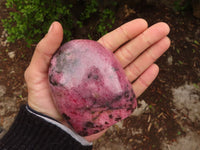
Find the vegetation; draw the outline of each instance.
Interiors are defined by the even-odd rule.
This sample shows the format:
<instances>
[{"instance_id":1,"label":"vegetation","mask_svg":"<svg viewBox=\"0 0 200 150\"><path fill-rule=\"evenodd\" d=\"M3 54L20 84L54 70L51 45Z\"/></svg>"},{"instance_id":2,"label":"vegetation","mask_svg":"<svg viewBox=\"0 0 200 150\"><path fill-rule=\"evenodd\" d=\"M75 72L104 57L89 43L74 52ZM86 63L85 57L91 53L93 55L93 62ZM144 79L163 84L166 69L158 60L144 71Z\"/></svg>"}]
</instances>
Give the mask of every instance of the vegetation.
<instances>
[{"instance_id":1,"label":"vegetation","mask_svg":"<svg viewBox=\"0 0 200 150\"><path fill-rule=\"evenodd\" d=\"M191 9L191 1L185 0L176 0L174 3L174 7L173 7L176 12L181 12L182 14L185 10L190 9Z\"/></svg>"},{"instance_id":2,"label":"vegetation","mask_svg":"<svg viewBox=\"0 0 200 150\"><path fill-rule=\"evenodd\" d=\"M105 9L100 16L99 26L98 24L97 29L97 31L103 35L107 33L107 31L111 29L113 24L114 24L115 20L114 13L109 9Z\"/></svg>"},{"instance_id":3,"label":"vegetation","mask_svg":"<svg viewBox=\"0 0 200 150\"><path fill-rule=\"evenodd\" d=\"M7 38L8 42L14 42L19 39L22 39L26 41L28 45L33 43L37 43L46 33L51 23L56 20L60 22L63 26L64 30L64 36L65 40L70 40L72 37L72 32L73 28L83 28L85 23L94 16L98 19L95 31L101 35L106 34L109 29L111 29L113 24L114 24L115 18L113 11L109 9L103 8L101 6L97 0L67 0L69 1L63 0L56 0L58 1L50 0L31 0L33 1L25 0L7 0L6 7L11 9L14 11L11 11L8 18L2 19L3 25L8 34ZM90 39L92 37L89 35Z\"/></svg>"}]
</instances>

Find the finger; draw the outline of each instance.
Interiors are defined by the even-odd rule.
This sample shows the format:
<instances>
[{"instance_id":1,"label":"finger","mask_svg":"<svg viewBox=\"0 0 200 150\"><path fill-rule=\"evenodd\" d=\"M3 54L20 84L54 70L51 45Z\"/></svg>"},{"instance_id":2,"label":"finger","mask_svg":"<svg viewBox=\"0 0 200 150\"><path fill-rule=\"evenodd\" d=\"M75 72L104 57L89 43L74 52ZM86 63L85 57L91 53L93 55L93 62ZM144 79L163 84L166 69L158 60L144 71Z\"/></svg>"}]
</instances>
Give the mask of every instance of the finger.
<instances>
[{"instance_id":1,"label":"finger","mask_svg":"<svg viewBox=\"0 0 200 150\"><path fill-rule=\"evenodd\" d=\"M49 30L49 31L45 37L40 41L36 47L36 48L31 61L30 66L34 72L35 73L45 74L47 73L50 62L50 60L55 51L58 49L62 41L63 37L63 30L61 24L58 22L53 22Z\"/></svg>"},{"instance_id":2,"label":"finger","mask_svg":"<svg viewBox=\"0 0 200 150\"><path fill-rule=\"evenodd\" d=\"M149 86L157 76L159 71L159 67L155 64L153 64L137 79L132 85L133 89L135 93L136 97L139 97Z\"/></svg>"},{"instance_id":3,"label":"finger","mask_svg":"<svg viewBox=\"0 0 200 150\"><path fill-rule=\"evenodd\" d=\"M170 44L170 39L167 37L165 37L148 49L140 56L133 62L124 69L127 77L128 78L130 82L134 81L134 80L152 64L169 48Z\"/></svg>"},{"instance_id":4,"label":"finger","mask_svg":"<svg viewBox=\"0 0 200 150\"><path fill-rule=\"evenodd\" d=\"M109 50L114 51L118 48L123 44L136 36L144 31L148 26L147 22L143 19L136 19L134 20L129 22L121 26L107 34L100 38L98 41L100 43L106 48Z\"/></svg>"},{"instance_id":5,"label":"finger","mask_svg":"<svg viewBox=\"0 0 200 150\"><path fill-rule=\"evenodd\" d=\"M160 22L162 23L158 23L152 26L139 35L134 39L130 41L125 45L120 48L120 49L115 52L115 55L123 67L124 67L130 63L137 57L146 49L164 37L169 33L169 27L166 23Z\"/></svg>"}]
</instances>

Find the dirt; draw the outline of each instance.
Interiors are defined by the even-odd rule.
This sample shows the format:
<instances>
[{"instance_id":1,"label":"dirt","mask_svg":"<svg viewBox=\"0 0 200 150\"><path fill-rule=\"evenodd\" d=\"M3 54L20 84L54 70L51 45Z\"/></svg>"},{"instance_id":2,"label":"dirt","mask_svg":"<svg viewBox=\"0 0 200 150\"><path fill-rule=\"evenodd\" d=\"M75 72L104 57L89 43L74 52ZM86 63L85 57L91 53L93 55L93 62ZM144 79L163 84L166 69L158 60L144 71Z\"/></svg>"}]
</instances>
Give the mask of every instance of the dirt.
<instances>
[{"instance_id":1,"label":"dirt","mask_svg":"<svg viewBox=\"0 0 200 150\"><path fill-rule=\"evenodd\" d=\"M156 62L160 67L160 72L158 77L148 89L138 100L139 104L138 111L133 115L114 126L101 138L94 143L94 150L150 150L154 149L171 150L188 150L186 149L196 150L200 149L200 120L199 116L200 112L199 108L200 104L200 38L200 19L195 18L191 8L177 13L172 4L175 0L163 3L160 2L147 4L145 3L134 3L130 0L123 2L119 1L118 6L115 11L116 22L113 29L128 21L139 17L148 20L149 26L157 22L163 21L169 24L171 31L169 36L171 40L171 46L168 51ZM6 43L6 37L7 35L3 28L1 21L0 24L0 85L0 137L7 131L19 109L20 104L27 102L27 90L23 75L24 71L28 65L32 56L35 46L34 44L28 49L25 42L21 40L14 43ZM98 39L100 35L94 34L93 30L87 30L87 26L96 25L95 22L90 21L85 29L79 32L74 30L74 38L87 38L88 32L94 39ZM0 19L5 18L8 14L9 10L4 6L4 0L0 2Z\"/></svg>"}]
</instances>

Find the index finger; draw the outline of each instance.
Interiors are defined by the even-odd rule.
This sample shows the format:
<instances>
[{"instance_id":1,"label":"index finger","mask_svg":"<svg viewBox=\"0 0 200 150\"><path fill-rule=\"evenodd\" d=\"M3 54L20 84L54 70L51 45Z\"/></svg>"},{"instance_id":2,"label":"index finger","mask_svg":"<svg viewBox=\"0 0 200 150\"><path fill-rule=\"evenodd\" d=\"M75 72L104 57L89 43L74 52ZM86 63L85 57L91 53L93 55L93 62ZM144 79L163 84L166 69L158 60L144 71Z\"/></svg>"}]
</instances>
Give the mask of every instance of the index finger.
<instances>
[{"instance_id":1,"label":"index finger","mask_svg":"<svg viewBox=\"0 0 200 150\"><path fill-rule=\"evenodd\" d=\"M136 36L141 33L145 30L146 30L148 26L147 22L143 19L136 19L131 21L127 23L126 23L114 30L109 33L108 33L99 39L98 42L103 45L103 46L109 50L114 51L118 48L123 44L128 41L132 39Z\"/></svg>"}]
</instances>

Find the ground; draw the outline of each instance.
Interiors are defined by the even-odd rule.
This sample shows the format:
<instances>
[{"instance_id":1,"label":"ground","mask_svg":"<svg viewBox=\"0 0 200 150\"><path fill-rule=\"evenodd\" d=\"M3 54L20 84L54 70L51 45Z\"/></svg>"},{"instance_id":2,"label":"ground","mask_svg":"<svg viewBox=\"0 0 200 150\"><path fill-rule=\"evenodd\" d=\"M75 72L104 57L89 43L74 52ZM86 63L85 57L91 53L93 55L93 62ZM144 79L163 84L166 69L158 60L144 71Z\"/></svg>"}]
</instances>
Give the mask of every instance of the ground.
<instances>
[{"instance_id":1,"label":"ground","mask_svg":"<svg viewBox=\"0 0 200 150\"><path fill-rule=\"evenodd\" d=\"M200 149L200 80L200 20L194 17L191 9L182 12L178 12L174 9L170 2L164 3L148 4L132 4L131 0L120 4L115 11L116 21L114 28L128 21L139 17L148 20L149 26L155 23L161 21L168 23L171 29L169 36L171 40L171 46L168 51L156 62L160 68L160 72L158 77L148 89L138 100L139 105L137 110L130 117L119 123L111 127L105 135L94 143L94 150L145 150L158 149L167 150L196 150ZM33 53L35 45L28 49L23 41L18 41L12 44L6 42L6 34L0 22L0 99L0 137L7 131L19 109L19 106L27 101L27 90L23 75L24 71L29 63ZM0 19L4 18L8 15L8 11L5 6L4 1L0 1ZM89 34L84 30L79 32L74 31L74 38L85 38ZM98 39L98 37L93 35L94 38Z\"/></svg>"}]
</instances>

